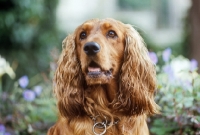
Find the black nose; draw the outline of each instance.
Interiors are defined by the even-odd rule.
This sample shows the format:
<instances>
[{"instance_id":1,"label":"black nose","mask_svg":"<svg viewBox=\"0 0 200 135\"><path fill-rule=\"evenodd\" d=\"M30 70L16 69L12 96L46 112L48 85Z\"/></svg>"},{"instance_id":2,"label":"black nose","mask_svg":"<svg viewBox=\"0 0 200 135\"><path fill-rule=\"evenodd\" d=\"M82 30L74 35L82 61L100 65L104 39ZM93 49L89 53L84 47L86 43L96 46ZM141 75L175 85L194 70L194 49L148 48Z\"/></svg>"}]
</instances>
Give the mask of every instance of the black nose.
<instances>
[{"instance_id":1,"label":"black nose","mask_svg":"<svg viewBox=\"0 0 200 135\"><path fill-rule=\"evenodd\" d=\"M83 49L86 54L89 55L94 55L100 51L100 45L98 43L94 42L89 42L85 44Z\"/></svg>"}]
</instances>

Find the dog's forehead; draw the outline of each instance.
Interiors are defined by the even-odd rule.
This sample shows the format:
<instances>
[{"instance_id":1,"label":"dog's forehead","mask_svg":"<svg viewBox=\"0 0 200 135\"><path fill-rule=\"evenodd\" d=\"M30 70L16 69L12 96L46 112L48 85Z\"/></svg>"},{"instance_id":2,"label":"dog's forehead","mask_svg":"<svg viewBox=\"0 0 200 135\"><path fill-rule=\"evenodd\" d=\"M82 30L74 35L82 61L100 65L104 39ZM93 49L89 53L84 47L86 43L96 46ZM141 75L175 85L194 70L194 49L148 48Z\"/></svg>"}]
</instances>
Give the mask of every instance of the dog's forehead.
<instances>
[{"instance_id":1,"label":"dog's forehead","mask_svg":"<svg viewBox=\"0 0 200 135\"><path fill-rule=\"evenodd\" d=\"M107 29L111 28L117 25L116 24L115 22L107 21L102 21L100 24L101 27Z\"/></svg>"},{"instance_id":2,"label":"dog's forehead","mask_svg":"<svg viewBox=\"0 0 200 135\"><path fill-rule=\"evenodd\" d=\"M84 30L89 30L93 29L106 28L104 29L115 28L113 27L118 28L119 24L120 26L119 22L113 19L105 19L101 20L97 19L94 19L87 21L80 26L81 29Z\"/></svg>"},{"instance_id":3,"label":"dog's forehead","mask_svg":"<svg viewBox=\"0 0 200 135\"><path fill-rule=\"evenodd\" d=\"M90 29L95 26L93 25L96 23L92 22L85 22L87 23L83 23L81 26L81 29L86 30L86 29Z\"/></svg>"}]
</instances>

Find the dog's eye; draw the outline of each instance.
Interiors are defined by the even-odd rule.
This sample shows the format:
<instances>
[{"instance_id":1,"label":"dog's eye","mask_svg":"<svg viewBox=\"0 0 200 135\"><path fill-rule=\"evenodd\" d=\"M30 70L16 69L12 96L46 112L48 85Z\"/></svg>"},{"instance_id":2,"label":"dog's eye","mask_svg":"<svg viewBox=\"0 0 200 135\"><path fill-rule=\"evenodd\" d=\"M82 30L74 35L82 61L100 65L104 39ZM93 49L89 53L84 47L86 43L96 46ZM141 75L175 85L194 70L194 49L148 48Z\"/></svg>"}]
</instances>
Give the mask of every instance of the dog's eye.
<instances>
[{"instance_id":1,"label":"dog's eye","mask_svg":"<svg viewBox=\"0 0 200 135\"><path fill-rule=\"evenodd\" d=\"M117 35L115 31L111 30L109 32L108 30L107 36L111 38L113 38L117 37Z\"/></svg>"},{"instance_id":2,"label":"dog's eye","mask_svg":"<svg viewBox=\"0 0 200 135\"><path fill-rule=\"evenodd\" d=\"M86 38L87 36L86 32L81 32L80 35L80 40L82 40Z\"/></svg>"}]
</instances>

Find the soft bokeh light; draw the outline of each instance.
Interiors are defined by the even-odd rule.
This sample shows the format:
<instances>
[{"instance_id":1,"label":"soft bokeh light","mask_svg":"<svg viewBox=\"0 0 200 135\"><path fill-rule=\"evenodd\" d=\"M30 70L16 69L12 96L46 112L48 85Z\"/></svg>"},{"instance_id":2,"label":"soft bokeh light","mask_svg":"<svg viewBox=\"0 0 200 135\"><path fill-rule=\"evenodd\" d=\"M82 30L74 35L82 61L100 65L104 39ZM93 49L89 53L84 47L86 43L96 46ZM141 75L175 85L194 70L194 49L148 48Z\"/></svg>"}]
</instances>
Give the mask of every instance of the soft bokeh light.
<instances>
[{"instance_id":1,"label":"soft bokeh light","mask_svg":"<svg viewBox=\"0 0 200 135\"><path fill-rule=\"evenodd\" d=\"M42 90L42 86L35 86L33 89L36 95L39 96L41 94Z\"/></svg>"}]
</instances>

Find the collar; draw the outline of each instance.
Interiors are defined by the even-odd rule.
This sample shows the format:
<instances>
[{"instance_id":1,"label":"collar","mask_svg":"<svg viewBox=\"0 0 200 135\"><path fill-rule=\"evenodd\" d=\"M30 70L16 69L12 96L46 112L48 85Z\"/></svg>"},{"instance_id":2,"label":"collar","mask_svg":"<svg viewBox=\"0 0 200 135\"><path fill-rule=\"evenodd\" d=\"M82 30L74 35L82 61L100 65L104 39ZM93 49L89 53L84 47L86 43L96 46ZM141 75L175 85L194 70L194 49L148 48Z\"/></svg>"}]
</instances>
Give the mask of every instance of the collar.
<instances>
[{"instance_id":1,"label":"collar","mask_svg":"<svg viewBox=\"0 0 200 135\"><path fill-rule=\"evenodd\" d=\"M107 127L110 127L114 125L117 125L119 121L119 119L112 121L114 122L107 120L106 116L103 116L98 115L96 116L90 116L93 121L94 125L93 123L93 127L92 130L95 135L104 135L106 133ZM99 133L96 132L95 129L100 129L103 130ZM103 117L104 119L105 120L100 119Z\"/></svg>"}]
</instances>

